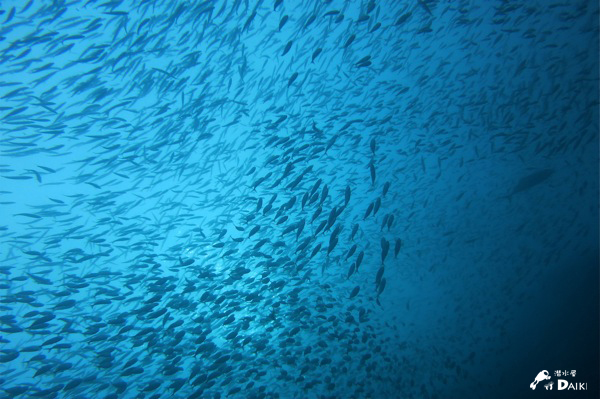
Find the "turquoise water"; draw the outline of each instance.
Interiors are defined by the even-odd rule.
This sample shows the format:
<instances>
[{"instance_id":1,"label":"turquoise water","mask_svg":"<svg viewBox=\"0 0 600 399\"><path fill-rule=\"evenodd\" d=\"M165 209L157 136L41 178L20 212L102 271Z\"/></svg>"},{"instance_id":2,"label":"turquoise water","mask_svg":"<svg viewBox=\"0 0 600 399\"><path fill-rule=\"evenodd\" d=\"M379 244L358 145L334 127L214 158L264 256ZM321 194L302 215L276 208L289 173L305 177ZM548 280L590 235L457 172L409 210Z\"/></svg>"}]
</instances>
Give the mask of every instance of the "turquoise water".
<instances>
[{"instance_id":1,"label":"turquoise water","mask_svg":"<svg viewBox=\"0 0 600 399\"><path fill-rule=\"evenodd\" d=\"M540 370L577 370L569 382L587 382L589 391L561 394L598 395L598 3L586 1L303 1L69 2L3 2L0 9L0 398L514 398L555 394L528 387Z\"/></svg>"}]
</instances>

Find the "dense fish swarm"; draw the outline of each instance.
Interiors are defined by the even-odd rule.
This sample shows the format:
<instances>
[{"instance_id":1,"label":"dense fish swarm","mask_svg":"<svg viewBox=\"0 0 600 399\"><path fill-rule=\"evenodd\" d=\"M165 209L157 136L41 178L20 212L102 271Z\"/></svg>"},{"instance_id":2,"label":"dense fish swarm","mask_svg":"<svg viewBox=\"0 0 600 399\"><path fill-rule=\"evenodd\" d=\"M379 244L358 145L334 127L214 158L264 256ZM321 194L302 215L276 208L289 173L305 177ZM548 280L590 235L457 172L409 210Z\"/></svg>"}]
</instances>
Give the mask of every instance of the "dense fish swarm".
<instances>
[{"instance_id":1,"label":"dense fish swarm","mask_svg":"<svg viewBox=\"0 0 600 399\"><path fill-rule=\"evenodd\" d=\"M575 195L585 207L595 183L567 168L580 163L588 167L597 132L596 59L598 4L588 1L273 1L46 1L4 2L0 14L0 172L2 211L0 223L0 398L423 398L462 397L494 381L477 374L490 355L507 349L512 317L500 298L523 304L538 271L560 258L588 248L589 218L565 201ZM566 183L568 193L549 197L545 189ZM565 240L550 232L552 225L576 238ZM504 231L528 237L515 246ZM543 248L530 244L543 233ZM536 207L522 199L533 194Z\"/></svg>"}]
</instances>

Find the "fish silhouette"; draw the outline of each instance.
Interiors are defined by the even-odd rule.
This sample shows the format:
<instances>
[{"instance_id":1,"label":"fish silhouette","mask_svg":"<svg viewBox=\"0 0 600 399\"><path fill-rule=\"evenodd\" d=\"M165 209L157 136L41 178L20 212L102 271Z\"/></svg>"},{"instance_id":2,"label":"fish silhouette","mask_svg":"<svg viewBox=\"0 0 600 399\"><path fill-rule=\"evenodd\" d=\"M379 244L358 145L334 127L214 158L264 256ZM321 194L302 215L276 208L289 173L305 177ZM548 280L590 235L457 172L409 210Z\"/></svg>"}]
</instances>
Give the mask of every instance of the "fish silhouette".
<instances>
[{"instance_id":1,"label":"fish silhouette","mask_svg":"<svg viewBox=\"0 0 600 399\"><path fill-rule=\"evenodd\" d=\"M501 197L511 200L513 195L526 191L542 183L551 177L554 173L554 169L543 169L538 171L524 177L519 180L508 195Z\"/></svg>"}]
</instances>

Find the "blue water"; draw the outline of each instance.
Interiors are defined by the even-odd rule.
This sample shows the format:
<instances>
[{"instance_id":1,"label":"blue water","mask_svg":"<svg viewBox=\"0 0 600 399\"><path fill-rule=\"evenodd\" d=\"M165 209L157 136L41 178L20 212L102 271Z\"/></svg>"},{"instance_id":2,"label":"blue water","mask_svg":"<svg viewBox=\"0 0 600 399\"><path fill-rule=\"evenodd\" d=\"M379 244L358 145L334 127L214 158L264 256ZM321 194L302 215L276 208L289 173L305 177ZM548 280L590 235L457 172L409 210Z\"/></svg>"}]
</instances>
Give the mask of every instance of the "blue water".
<instances>
[{"instance_id":1,"label":"blue water","mask_svg":"<svg viewBox=\"0 0 600 399\"><path fill-rule=\"evenodd\" d=\"M599 380L598 211L598 2L585 1L247 1L27 1L3 1L0 12L0 398L458 398L597 397ZM563 379L586 384L586 391L559 390L559 370L577 371ZM530 388L540 370L548 370L555 387L551 393L542 383Z\"/></svg>"}]
</instances>

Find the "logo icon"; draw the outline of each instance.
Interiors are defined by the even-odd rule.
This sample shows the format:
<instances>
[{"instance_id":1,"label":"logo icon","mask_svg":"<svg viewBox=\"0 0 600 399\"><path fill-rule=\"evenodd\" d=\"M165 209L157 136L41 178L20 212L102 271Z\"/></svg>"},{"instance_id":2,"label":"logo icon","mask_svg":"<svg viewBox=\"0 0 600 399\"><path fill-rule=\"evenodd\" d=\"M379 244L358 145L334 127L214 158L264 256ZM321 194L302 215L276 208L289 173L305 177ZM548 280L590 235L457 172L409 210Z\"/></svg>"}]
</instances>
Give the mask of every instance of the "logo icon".
<instances>
[{"instance_id":1,"label":"logo icon","mask_svg":"<svg viewBox=\"0 0 600 399\"><path fill-rule=\"evenodd\" d=\"M542 370L544 371L539 372L535 378L535 380L530 384L530 388L533 390L535 390L538 383L543 381L546 380L550 380L551 377L550 376L548 371L546 370Z\"/></svg>"},{"instance_id":2,"label":"logo icon","mask_svg":"<svg viewBox=\"0 0 600 399\"><path fill-rule=\"evenodd\" d=\"M588 387L586 382L569 381L564 379L559 379L556 381L557 391L567 390L568 391L572 390L577 391L587 391ZM552 377L547 370L543 370L538 373L534 381L530 385L531 390L535 390L538 384L547 380L551 380ZM578 375L576 370L563 370L554 370L554 376L561 377L574 377ZM542 385L548 391L552 391L555 383L554 381L549 381Z\"/></svg>"}]
</instances>

